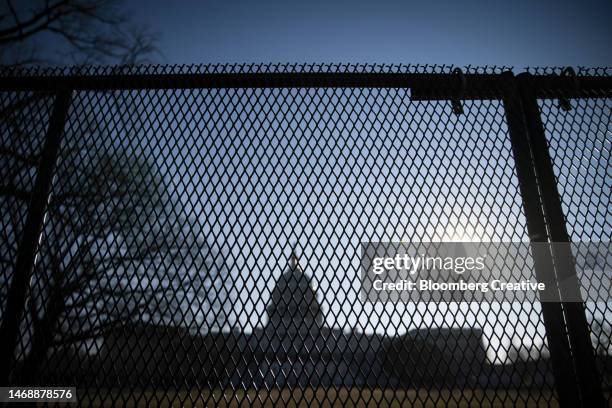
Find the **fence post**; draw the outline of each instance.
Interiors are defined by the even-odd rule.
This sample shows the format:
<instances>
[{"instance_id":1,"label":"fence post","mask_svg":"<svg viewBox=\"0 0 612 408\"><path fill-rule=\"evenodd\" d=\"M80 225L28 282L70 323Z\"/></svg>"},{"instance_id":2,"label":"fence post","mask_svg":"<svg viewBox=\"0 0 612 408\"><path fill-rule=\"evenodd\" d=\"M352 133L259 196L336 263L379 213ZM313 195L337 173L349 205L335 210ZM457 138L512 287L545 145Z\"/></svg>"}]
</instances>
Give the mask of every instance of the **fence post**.
<instances>
[{"instance_id":1,"label":"fence post","mask_svg":"<svg viewBox=\"0 0 612 408\"><path fill-rule=\"evenodd\" d=\"M9 385L10 377L15 350L19 337L19 328L23 312L29 284L34 268L34 263L45 216L61 139L71 100L71 90L62 90L55 93L54 105L37 170L36 180L32 192L27 215L23 230L22 237L18 250L15 267L8 293L6 308L0 329L0 338L2 342L0 349L0 385Z\"/></svg>"},{"instance_id":2,"label":"fence post","mask_svg":"<svg viewBox=\"0 0 612 408\"><path fill-rule=\"evenodd\" d=\"M557 183L539 110L536 94L531 83L532 76L528 73L522 73L517 78L530 143L547 226L550 236L550 241L557 243L566 243L570 242L566 226L566 220L562 209L560 195L557 188ZM568 331L576 377L582 400L583 406L590 407L605 406L601 382L598 373L583 302L561 302ZM553 249L552 254L555 261L555 268L558 282L564 281L563 287L568 287L567 281L572 281L572 286L579 287L579 282L572 257L570 253L556 245Z\"/></svg>"},{"instance_id":3,"label":"fence post","mask_svg":"<svg viewBox=\"0 0 612 408\"><path fill-rule=\"evenodd\" d=\"M505 90L503 102L506 115L508 128L527 225L528 232L531 242L548 242L548 234L534 167L521 98L516 85L516 80L512 72L506 72ZM580 405L579 390L575 380L568 337L566 332L562 308L560 302L541 302L543 320L546 331L556 389L561 406L568 407L576 407ZM552 257L546 254L539 256L534 255L535 271L539 281L544 283L549 287L556 287L553 274L545 272L553 269ZM544 250L543 246L534 246L531 250L536 251Z\"/></svg>"}]
</instances>

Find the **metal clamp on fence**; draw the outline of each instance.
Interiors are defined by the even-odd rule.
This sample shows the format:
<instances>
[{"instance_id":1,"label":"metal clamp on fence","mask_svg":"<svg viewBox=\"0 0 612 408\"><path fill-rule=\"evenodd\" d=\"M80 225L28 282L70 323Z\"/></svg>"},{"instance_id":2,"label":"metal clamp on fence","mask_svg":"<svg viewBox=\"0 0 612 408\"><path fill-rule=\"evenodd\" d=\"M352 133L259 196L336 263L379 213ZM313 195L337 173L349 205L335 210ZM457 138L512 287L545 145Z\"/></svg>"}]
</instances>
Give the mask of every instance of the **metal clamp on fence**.
<instances>
[{"instance_id":1,"label":"metal clamp on fence","mask_svg":"<svg viewBox=\"0 0 612 408\"><path fill-rule=\"evenodd\" d=\"M572 67L567 67L562 70L561 75L563 77L569 77L573 79L573 84L576 91L579 89L578 79L574 70ZM565 111L571 111L571 104L567 98L561 97L563 98L559 98L558 106Z\"/></svg>"},{"instance_id":2,"label":"metal clamp on fence","mask_svg":"<svg viewBox=\"0 0 612 408\"><path fill-rule=\"evenodd\" d=\"M456 97L451 99L452 108L454 114L459 115L464 113L463 107L461 101L461 100L465 93L466 85L466 79L464 74L462 70L458 67L453 70L453 74L459 76L460 84L458 89Z\"/></svg>"}]
</instances>

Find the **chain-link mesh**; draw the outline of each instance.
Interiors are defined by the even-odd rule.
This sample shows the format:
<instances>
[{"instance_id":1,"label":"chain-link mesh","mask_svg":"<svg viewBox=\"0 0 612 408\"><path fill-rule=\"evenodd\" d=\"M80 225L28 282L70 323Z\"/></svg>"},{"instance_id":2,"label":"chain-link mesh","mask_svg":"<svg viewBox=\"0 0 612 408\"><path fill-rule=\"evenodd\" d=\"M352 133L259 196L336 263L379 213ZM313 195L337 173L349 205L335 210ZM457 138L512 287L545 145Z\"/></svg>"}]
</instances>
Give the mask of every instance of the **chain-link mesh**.
<instances>
[{"instance_id":1,"label":"chain-link mesh","mask_svg":"<svg viewBox=\"0 0 612 408\"><path fill-rule=\"evenodd\" d=\"M0 203L1 215L0 266L0 310L4 311L6 306L8 287L7 283L12 275L17 255L19 238L22 234L27 215L28 205L34 185L42 147L53 106L54 97L46 95L40 95L29 92L0 93L0 131L1 135L0 154ZM2 322L3 312L0 316Z\"/></svg>"},{"instance_id":2,"label":"chain-link mesh","mask_svg":"<svg viewBox=\"0 0 612 408\"><path fill-rule=\"evenodd\" d=\"M558 406L545 322L540 303L367 303L359 299L360 243L371 241L465 241L530 242L503 101L499 100L462 100L462 114L456 115L449 100L413 101L409 88L244 88L114 90L111 82L105 91L74 90L62 137L32 277L23 307L18 346L10 369L10 384L75 385L80 405L273 405ZM544 117L556 170L573 178L558 180L573 239L609 241L610 99L580 100L573 111L558 113L554 100L545 100ZM0 94L2 156L2 312L12 275L28 203L27 192L33 181L54 98L4 92ZM200 66L177 71L167 67L142 68L138 74L288 72L450 73L452 67L358 66L250 66ZM600 315L602 331L612 322L608 303L590 309L593 334ZM134 74L133 68L52 72L56 74ZM570 167L584 161L583 150L599 152L589 171L576 173ZM504 69L467 67L466 73L497 74ZM557 124L582 135L567 142ZM594 343L596 350L610 344L609 332ZM609 366L608 349L598 361ZM41 75L37 70L19 75Z\"/></svg>"},{"instance_id":3,"label":"chain-link mesh","mask_svg":"<svg viewBox=\"0 0 612 408\"><path fill-rule=\"evenodd\" d=\"M612 100L594 92L591 98L569 100L565 106L557 99L544 99L539 101L543 122L561 198L569 235L572 242L610 242L612 237L612 219L611 210L612 180L611 153L612 149L612 123L611 118ZM593 348L595 354L602 385L608 397L607 404L612 404L610 392L612 388L612 360L610 356L612 349L612 305L607 298L590 298L585 304ZM610 288L610 258L605 253L593 252L576 257L579 277L583 287L583 293L587 293L591 286ZM595 263L602 268L594 268L588 263Z\"/></svg>"}]
</instances>

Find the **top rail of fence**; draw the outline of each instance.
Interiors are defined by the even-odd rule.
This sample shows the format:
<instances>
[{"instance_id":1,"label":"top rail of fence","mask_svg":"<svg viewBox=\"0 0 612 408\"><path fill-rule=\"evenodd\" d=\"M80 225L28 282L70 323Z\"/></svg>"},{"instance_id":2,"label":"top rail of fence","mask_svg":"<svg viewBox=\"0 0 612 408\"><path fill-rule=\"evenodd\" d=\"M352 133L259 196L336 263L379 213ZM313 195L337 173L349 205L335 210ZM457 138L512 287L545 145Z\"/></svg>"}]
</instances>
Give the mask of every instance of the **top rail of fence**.
<instances>
[{"instance_id":1,"label":"top rail of fence","mask_svg":"<svg viewBox=\"0 0 612 408\"><path fill-rule=\"evenodd\" d=\"M410 88L414 100L457 98L465 100L474 99L500 99L505 96L509 78L514 77L513 71L508 67L492 68L436 69L434 65L424 69L397 68L384 70L380 68L348 69L271 69L268 64L265 69L237 69L233 66L218 69L206 68L194 70L168 67L149 69L145 66L141 68L125 67L88 67L53 69L0 69L0 91L26 91L55 92L66 89L87 91L118 90L246 88ZM528 69L515 77L528 81L540 98L568 97L612 97L612 76L608 68L580 69L573 76L563 71L552 69L548 70Z\"/></svg>"}]
</instances>

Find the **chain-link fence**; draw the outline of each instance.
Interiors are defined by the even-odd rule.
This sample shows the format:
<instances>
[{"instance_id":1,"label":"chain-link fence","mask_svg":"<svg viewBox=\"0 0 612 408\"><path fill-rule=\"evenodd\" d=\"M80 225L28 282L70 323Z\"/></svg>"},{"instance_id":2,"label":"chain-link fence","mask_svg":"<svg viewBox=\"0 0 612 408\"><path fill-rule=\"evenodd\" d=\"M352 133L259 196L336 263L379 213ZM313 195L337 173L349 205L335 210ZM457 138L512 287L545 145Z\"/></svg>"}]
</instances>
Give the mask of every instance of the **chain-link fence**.
<instances>
[{"instance_id":1,"label":"chain-link fence","mask_svg":"<svg viewBox=\"0 0 612 408\"><path fill-rule=\"evenodd\" d=\"M572 406L611 403L612 310L608 298L578 303L509 302L505 303L369 303L359 298L361 242L483 241L488 242L610 242L612 219L610 213L612 80L607 70L535 70L514 77L509 68L466 68L407 66L226 65L222 66L83 68L69 70L4 72L0 80L1 268L2 381L11 386L76 386L80 405L191 406L205 405L440 406ZM548 267L594 285L609 285L609 263L601 275L582 279L583 265L562 265L553 250L546 264L533 266L531 274Z\"/></svg>"}]
</instances>

